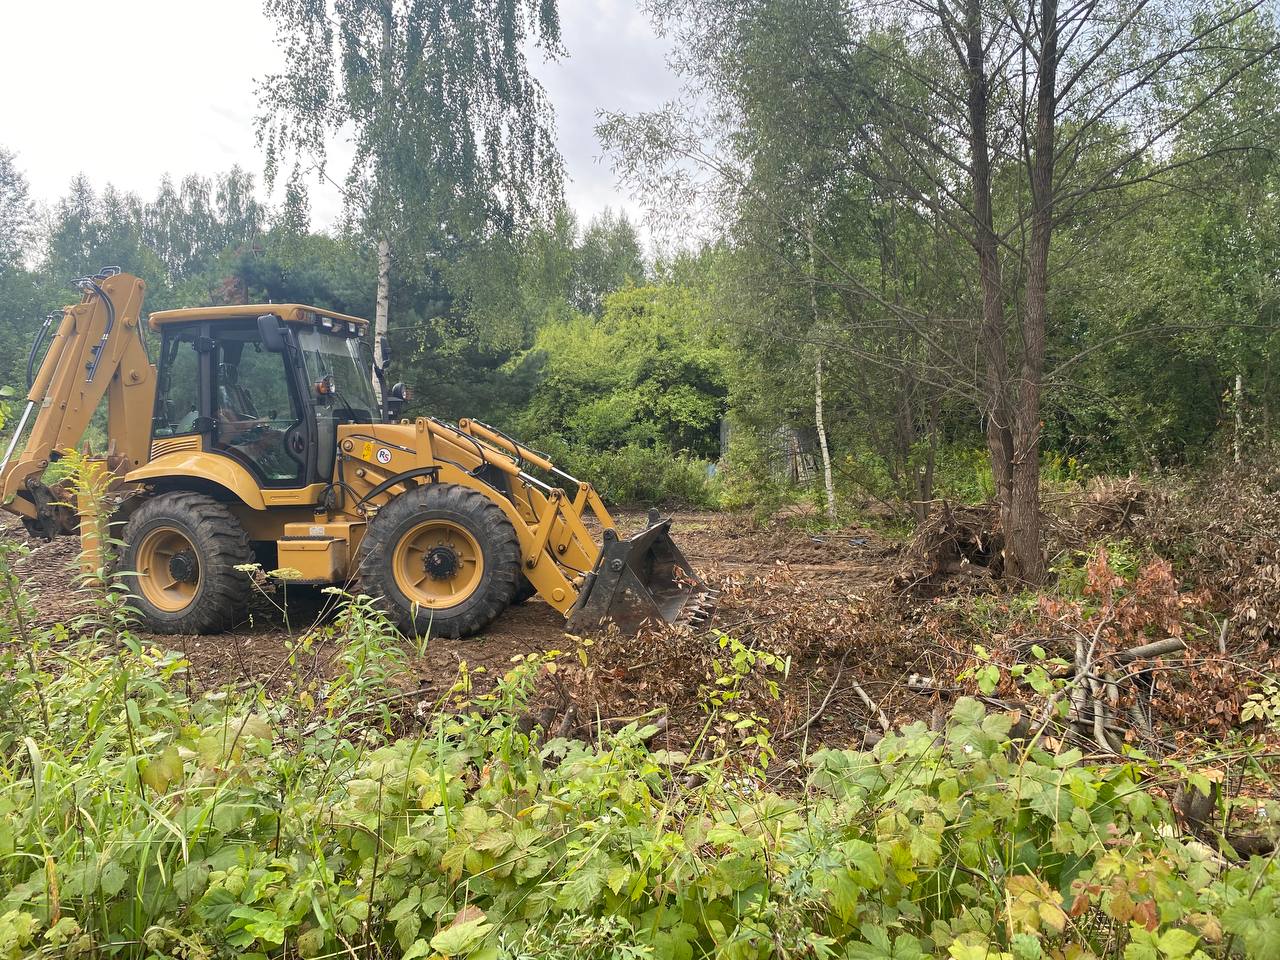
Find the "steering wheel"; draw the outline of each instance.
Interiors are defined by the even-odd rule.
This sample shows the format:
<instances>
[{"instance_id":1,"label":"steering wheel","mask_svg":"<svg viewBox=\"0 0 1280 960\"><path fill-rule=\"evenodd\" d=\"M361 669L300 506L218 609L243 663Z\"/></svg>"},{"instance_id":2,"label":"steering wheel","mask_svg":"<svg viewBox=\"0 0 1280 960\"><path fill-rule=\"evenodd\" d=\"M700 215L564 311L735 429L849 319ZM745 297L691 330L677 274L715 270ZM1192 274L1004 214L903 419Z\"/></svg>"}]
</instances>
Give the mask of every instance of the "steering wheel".
<instances>
[{"instance_id":1,"label":"steering wheel","mask_svg":"<svg viewBox=\"0 0 1280 960\"><path fill-rule=\"evenodd\" d=\"M288 456L300 467L306 468L306 439L301 422L294 422L284 433L284 448Z\"/></svg>"},{"instance_id":2,"label":"steering wheel","mask_svg":"<svg viewBox=\"0 0 1280 960\"><path fill-rule=\"evenodd\" d=\"M262 438L270 428L265 423L259 422L255 422L252 426L245 428L239 435L236 440L237 444L245 444L254 442Z\"/></svg>"}]
</instances>

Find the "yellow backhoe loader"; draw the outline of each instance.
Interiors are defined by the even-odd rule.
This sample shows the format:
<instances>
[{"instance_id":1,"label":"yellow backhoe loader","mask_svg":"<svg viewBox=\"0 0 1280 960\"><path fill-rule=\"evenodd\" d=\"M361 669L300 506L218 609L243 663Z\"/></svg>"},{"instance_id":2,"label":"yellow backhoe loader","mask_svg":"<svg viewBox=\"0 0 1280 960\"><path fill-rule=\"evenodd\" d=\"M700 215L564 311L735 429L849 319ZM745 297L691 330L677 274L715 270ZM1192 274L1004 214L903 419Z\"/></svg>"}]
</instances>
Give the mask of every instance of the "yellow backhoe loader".
<instances>
[{"instance_id":1,"label":"yellow backhoe loader","mask_svg":"<svg viewBox=\"0 0 1280 960\"><path fill-rule=\"evenodd\" d=\"M345 586L376 598L404 633L458 637L483 631L509 605L539 595L579 632L610 621L629 632L647 621L705 626L716 600L669 537L670 520L651 514L648 530L624 540L596 490L495 428L467 419L453 426L429 417L403 420L404 385L374 387L363 349L367 321L302 304L241 305L161 311L148 317L160 347L154 363L142 332L144 283L112 268L78 282L82 300L47 319L28 356L28 401L0 466L0 497L34 534L48 537L100 529L58 487L47 484L50 464L77 445L105 397L107 448L98 459L112 480L112 533L124 543L117 565L147 629L171 633L216 633L243 620L251 587L243 566L256 562L301 584Z\"/></svg>"}]
</instances>

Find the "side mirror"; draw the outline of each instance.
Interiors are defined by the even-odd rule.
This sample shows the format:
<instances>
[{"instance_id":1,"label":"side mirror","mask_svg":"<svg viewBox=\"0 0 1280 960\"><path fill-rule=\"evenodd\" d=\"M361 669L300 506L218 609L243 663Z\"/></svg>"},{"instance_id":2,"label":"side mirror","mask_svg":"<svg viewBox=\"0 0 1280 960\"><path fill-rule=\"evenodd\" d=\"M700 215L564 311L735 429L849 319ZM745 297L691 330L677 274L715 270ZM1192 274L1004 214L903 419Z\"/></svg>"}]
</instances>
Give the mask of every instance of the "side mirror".
<instances>
[{"instance_id":1,"label":"side mirror","mask_svg":"<svg viewBox=\"0 0 1280 960\"><path fill-rule=\"evenodd\" d=\"M391 360L391 354L388 337L384 334L379 336L379 344L382 367L385 369L389 368Z\"/></svg>"},{"instance_id":2,"label":"side mirror","mask_svg":"<svg viewBox=\"0 0 1280 960\"><path fill-rule=\"evenodd\" d=\"M274 353L285 352L285 339L279 318L273 314L265 314L258 317L258 326L260 338L264 349Z\"/></svg>"}]
</instances>

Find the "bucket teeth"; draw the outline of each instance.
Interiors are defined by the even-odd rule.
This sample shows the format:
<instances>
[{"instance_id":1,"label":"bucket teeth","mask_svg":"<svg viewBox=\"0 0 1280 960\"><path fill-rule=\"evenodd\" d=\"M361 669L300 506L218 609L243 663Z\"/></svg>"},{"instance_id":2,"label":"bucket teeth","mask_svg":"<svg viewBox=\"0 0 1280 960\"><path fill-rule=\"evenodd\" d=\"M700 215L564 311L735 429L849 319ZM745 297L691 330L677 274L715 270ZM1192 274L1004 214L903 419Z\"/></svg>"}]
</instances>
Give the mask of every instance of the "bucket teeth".
<instances>
[{"instance_id":1,"label":"bucket teeth","mask_svg":"<svg viewBox=\"0 0 1280 960\"><path fill-rule=\"evenodd\" d=\"M696 630L700 630L709 626L714 616L718 604L719 592L708 589L691 598L685 607L678 621L680 625Z\"/></svg>"},{"instance_id":2,"label":"bucket teeth","mask_svg":"<svg viewBox=\"0 0 1280 960\"><path fill-rule=\"evenodd\" d=\"M669 623L701 630L710 624L719 594L708 590L669 535L671 520L655 519L645 531L623 541L613 529L603 531L600 555L584 582L578 598L568 616L570 629L576 631L593 629L606 622L612 622L621 633L636 633L646 624Z\"/></svg>"}]
</instances>

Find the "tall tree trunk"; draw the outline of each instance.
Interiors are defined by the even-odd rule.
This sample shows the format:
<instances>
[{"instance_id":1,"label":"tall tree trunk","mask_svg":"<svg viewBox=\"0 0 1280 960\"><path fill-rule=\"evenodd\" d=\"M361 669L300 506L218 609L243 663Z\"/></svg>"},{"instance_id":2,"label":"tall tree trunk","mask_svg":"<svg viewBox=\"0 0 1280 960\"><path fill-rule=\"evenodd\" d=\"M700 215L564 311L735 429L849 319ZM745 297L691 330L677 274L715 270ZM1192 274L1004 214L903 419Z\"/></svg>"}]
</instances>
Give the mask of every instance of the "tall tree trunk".
<instances>
[{"instance_id":1,"label":"tall tree trunk","mask_svg":"<svg viewBox=\"0 0 1280 960\"><path fill-rule=\"evenodd\" d=\"M1261 435L1265 442L1269 442L1271 437L1271 414L1269 397L1270 393L1270 364L1264 355L1263 372L1263 380L1259 393L1261 404Z\"/></svg>"},{"instance_id":2,"label":"tall tree trunk","mask_svg":"<svg viewBox=\"0 0 1280 960\"><path fill-rule=\"evenodd\" d=\"M1244 430L1243 409L1243 372L1237 372L1235 378L1233 396L1235 427L1233 441L1233 448L1234 462L1239 465L1242 461L1243 435Z\"/></svg>"},{"instance_id":3,"label":"tall tree trunk","mask_svg":"<svg viewBox=\"0 0 1280 960\"><path fill-rule=\"evenodd\" d=\"M899 490L903 498L907 500L917 522L924 522L927 514L920 491L921 472L915 460L917 432L914 405L917 389L912 372L909 367L904 366L896 375L899 381L895 390L894 437L894 455L890 461L895 467L892 472L897 475L896 463L902 464L903 481ZM905 338L900 334L896 348L899 356L906 357L913 353Z\"/></svg>"},{"instance_id":4,"label":"tall tree trunk","mask_svg":"<svg viewBox=\"0 0 1280 960\"><path fill-rule=\"evenodd\" d=\"M381 98L379 106L383 156L376 158L378 197L381 202L374 205L374 216L379 219L373 225L380 237L377 248L377 284L375 312L373 354L374 358L373 385L376 397L382 402L382 390L380 373L384 367L383 343L388 330L391 260L391 248L388 232L391 226L387 216L386 192L390 177L385 174L386 153L389 149L389 130L393 109L394 85L392 47L394 16L393 0L384 0L381 12L382 28L379 70L380 74Z\"/></svg>"},{"instance_id":5,"label":"tall tree trunk","mask_svg":"<svg viewBox=\"0 0 1280 960\"><path fill-rule=\"evenodd\" d=\"M838 515L834 488L832 467L824 415L823 376L823 357L820 346L815 372L815 423L822 460L828 522L834 527L838 524ZM819 329L820 321L816 292L816 280L813 233L811 223L808 232L808 259L810 304L815 332Z\"/></svg>"},{"instance_id":6,"label":"tall tree trunk","mask_svg":"<svg viewBox=\"0 0 1280 960\"><path fill-rule=\"evenodd\" d=\"M928 424L928 444L925 463L917 472L917 498L919 506L916 515L921 523L926 522L931 514L939 434L940 404L934 399L931 403Z\"/></svg>"},{"instance_id":7,"label":"tall tree trunk","mask_svg":"<svg viewBox=\"0 0 1280 960\"><path fill-rule=\"evenodd\" d=\"M378 373L385 363L382 345L388 329L389 301L391 262L391 248L389 239L384 238L379 241L377 249L377 286L375 312L373 353L375 369L373 379L374 390L380 402L382 398L381 383Z\"/></svg>"},{"instance_id":8,"label":"tall tree trunk","mask_svg":"<svg viewBox=\"0 0 1280 960\"><path fill-rule=\"evenodd\" d=\"M826 430L824 420L823 395L823 359L820 354L816 364L815 377L815 421L822 459L828 521L834 528L838 523L838 518L833 479L833 474Z\"/></svg>"},{"instance_id":9,"label":"tall tree trunk","mask_svg":"<svg viewBox=\"0 0 1280 960\"><path fill-rule=\"evenodd\" d=\"M1014 449L1007 388L1008 362L1005 341L1005 301L992 204L992 177L988 138L989 106L982 18L982 0L966 0L965 13L966 69L971 147L970 173L973 196L974 246L978 261L982 306L979 339L984 369L985 416L987 440L996 495L1000 508L1002 526L1007 531L1011 522Z\"/></svg>"},{"instance_id":10,"label":"tall tree trunk","mask_svg":"<svg viewBox=\"0 0 1280 960\"><path fill-rule=\"evenodd\" d=\"M1035 584L1045 576L1045 560L1041 541L1040 478L1041 396L1045 355L1049 279L1048 268L1053 222L1054 160L1056 124L1056 80L1058 61L1057 0L1041 0L1036 123L1028 155L1032 210L1022 328L1023 354L1017 382L1014 428L1015 450L1009 524L1006 529L1006 574Z\"/></svg>"}]
</instances>

